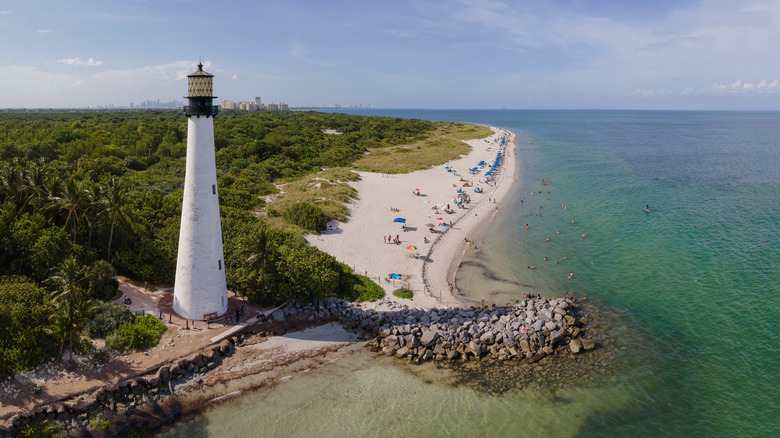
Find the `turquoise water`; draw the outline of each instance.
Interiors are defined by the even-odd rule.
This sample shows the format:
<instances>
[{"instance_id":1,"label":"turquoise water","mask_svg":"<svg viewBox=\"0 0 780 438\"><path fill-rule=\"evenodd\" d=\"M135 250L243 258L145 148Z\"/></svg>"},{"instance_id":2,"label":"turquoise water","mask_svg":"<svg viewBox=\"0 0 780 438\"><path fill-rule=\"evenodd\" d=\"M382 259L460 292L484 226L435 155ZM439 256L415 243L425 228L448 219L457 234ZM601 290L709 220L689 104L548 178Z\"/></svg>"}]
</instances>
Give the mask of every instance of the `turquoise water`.
<instances>
[{"instance_id":1,"label":"turquoise water","mask_svg":"<svg viewBox=\"0 0 780 438\"><path fill-rule=\"evenodd\" d=\"M602 309L616 309L618 323L637 338L623 339L631 366L597 385L570 387L555 394L533 389L495 396L452 385L423 384L424 374L436 370L402 371L391 362L357 354L341 365L298 376L273 389L240 399L237 403L214 410L188 425L192 428L238 418L258 418L247 430L262 430L280 418L301 424L293 435L352 436L729 436L779 436L777 381L780 350L777 319L780 275L780 112L555 111L480 111L370 110L366 114L486 123L518 132L522 182L505 207L476 239L486 241L477 252L469 252L465 260L489 267L501 281L485 282L480 269L462 268L457 284L470 295L508 302L528 291L548 296L586 296ZM289 416L282 402L297 403L296 416ZM192 431L184 424L175 432L182 436Z\"/></svg>"}]
</instances>

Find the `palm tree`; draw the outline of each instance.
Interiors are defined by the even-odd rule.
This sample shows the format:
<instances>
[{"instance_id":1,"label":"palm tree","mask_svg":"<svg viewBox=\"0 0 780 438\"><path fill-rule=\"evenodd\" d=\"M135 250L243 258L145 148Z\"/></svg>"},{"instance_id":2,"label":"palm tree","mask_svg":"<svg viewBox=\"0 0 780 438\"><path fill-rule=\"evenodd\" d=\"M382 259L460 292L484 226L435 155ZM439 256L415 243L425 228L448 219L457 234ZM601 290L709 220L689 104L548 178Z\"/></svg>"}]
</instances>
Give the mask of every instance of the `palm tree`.
<instances>
[{"instance_id":1,"label":"palm tree","mask_svg":"<svg viewBox=\"0 0 780 438\"><path fill-rule=\"evenodd\" d=\"M81 284L86 277L85 276L83 267L79 266L74 257L71 256L55 267L52 274L48 280L54 287L53 298L60 308L66 310L69 329L69 357L68 361L72 361L73 343L73 330L77 323L88 316L88 312L91 306L91 300L84 294Z\"/></svg>"},{"instance_id":2,"label":"palm tree","mask_svg":"<svg viewBox=\"0 0 780 438\"><path fill-rule=\"evenodd\" d=\"M247 257L246 261L249 268L260 271L260 292L265 295L266 286L266 279L273 276L273 269L269 270L269 264L273 267L277 245L266 226L261 226L250 238L248 246L243 250Z\"/></svg>"},{"instance_id":3,"label":"palm tree","mask_svg":"<svg viewBox=\"0 0 780 438\"><path fill-rule=\"evenodd\" d=\"M19 211L23 208L25 202L26 189L25 184L26 174L25 170L26 166L26 161L15 158L12 162L5 165L0 169L0 188L1 200L4 202L13 202Z\"/></svg>"},{"instance_id":4,"label":"palm tree","mask_svg":"<svg viewBox=\"0 0 780 438\"><path fill-rule=\"evenodd\" d=\"M102 209L103 186L98 183L92 185L92 189L88 190L89 205L85 216L89 225L88 244L87 246L91 248L93 233L99 215Z\"/></svg>"},{"instance_id":5,"label":"palm tree","mask_svg":"<svg viewBox=\"0 0 780 438\"><path fill-rule=\"evenodd\" d=\"M52 198L52 207L55 207L67 214L66 219L66 223L72 223L73 229L73 241L75 244L79 221L89 206L89 194L85 187L84 183L80 181L78 182L71 178L63 184L60 192L60 196L56 196Z\"/></svg>"},{"instance_id":6,"label":"palm tree","mask_svg":"<svg viewBox=\"0 0 780 438\"><path fill-rule=\"evenodd\" d=\"M26 186L28 187L29 193L27 202L33 212L42 207L42 204L49 198L50 192L49 193L50 179L48 171L42 158L37 161L33 162L28 170L26 177Z\"/></svg>"},{"instance_id":7,"label":"palm tree","mask_svg":"<svg viewBox=\"0 0 780 438\"><path fill-rule=\"evenodd\" d=\"M107 260L111 262L111 249L115 225L118 223L129 223L131 219L130 214L130 204L127 190L127 186L124 181L112 178L110 182L103 188L101 201L102 209L99 214L105 216L110 225L110 230L107 254Z\"/></svg>"}]
</instances>

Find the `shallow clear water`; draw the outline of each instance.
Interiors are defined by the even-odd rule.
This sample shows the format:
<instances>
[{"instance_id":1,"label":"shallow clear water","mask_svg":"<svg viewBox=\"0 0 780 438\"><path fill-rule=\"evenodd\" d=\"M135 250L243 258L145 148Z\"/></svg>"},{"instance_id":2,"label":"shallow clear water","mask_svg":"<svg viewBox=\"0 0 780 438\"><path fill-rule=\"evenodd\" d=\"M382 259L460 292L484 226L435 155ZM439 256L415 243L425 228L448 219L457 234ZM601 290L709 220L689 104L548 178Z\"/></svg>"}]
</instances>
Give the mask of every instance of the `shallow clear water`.
<instances>
[{"instance_id":1,"label":"shallow clear water","mask_svg":"<svg viewBox=\"0 0 780 438\"><path fill-rule=\"evenodd\" d=\"M585 295L603 309L617 309L618 322L637 338L626 340L631 367L601 383L551 392L535 388L496 396L446 384L447 374L429 367L406 368L361 353L223 406L173 430L174 436L184 436L196 430L218 436L228 428L233 436L253 436L261 430L272 436L597 436L777 436L780 428L777 412L780 400L776 387L780 357L778 311L780 242L780 112L759 112L370 110L363 113L492 124L518 132L522 179L519 190L476 240L486 242L467 254L456 281L470 295L503 303L516 300L524 291L548 296Z\"/></svg>"}]
</instances>

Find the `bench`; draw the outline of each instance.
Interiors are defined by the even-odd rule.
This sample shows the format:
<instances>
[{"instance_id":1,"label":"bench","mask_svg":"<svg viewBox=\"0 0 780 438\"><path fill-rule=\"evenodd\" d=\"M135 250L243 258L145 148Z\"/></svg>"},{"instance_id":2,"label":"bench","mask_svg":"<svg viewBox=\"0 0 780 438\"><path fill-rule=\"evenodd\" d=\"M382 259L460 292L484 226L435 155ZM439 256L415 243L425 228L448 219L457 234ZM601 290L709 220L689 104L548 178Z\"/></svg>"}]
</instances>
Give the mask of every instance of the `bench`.
<instances>
[{"instance_id":1,"label":"bench","mask_svg":"<svg viewBox=\"0 0 780 438\"><path fill-rule=\"evenodd\" d=\"M204 321L208 321L213 320L218 318L217 312L213 312L205 314L203 316Z\"/></svg>"}]
</instances>

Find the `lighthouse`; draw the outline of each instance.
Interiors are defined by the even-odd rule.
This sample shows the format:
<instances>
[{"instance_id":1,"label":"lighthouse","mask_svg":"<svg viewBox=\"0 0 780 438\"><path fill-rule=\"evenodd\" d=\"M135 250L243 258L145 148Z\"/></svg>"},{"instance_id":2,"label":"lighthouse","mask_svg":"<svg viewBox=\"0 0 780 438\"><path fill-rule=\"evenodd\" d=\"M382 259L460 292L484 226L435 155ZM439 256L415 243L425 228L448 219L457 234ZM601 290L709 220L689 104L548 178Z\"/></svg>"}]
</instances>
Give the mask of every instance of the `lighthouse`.
<instances>
[{"instance_id":1,"label":"lighthouse","mask_svg":"<svg viewBox=\"0 0 780 438\"><path fill-rule=\"evenodd\" d=\"M203 71L203 65L199 62L197 71L188 75L188 104L183 108L188 121L185 180L174 292L173 309L181 317L192 320L201 320L223 315L228 309L228 303L216 173L213 119L218 113L218 106L213 106L213 75Z\"/></svg>"}]
</instances>

